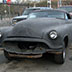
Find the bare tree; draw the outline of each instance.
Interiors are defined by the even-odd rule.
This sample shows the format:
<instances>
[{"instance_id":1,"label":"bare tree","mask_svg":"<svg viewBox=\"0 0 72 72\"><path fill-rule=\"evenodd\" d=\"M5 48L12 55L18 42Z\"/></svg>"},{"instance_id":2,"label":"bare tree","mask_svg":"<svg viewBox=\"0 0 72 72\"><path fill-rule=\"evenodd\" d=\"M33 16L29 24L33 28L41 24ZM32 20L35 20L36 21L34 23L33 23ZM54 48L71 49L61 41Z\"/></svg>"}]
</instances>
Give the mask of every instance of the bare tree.
<instances>
[{"instance_id":1,"label":"bare tree","mask_svg":"<svg viewBox=\"0 0 72 72\"><path fill-rule=\"evenodd\" d=\"M21 1L22 0L16 0L15 2L19 4Z\"/></svg>"}]
</instances>

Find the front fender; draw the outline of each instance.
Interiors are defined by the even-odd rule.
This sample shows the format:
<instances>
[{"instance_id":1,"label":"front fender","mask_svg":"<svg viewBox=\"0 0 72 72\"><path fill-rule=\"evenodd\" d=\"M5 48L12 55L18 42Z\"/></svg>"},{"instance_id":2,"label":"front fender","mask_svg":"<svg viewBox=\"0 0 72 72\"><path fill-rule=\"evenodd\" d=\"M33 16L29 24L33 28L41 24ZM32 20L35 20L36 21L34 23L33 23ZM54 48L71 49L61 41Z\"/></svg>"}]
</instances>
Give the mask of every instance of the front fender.
<instances>
[{"instance_id":1,"label":"front fender","mask_svg":"<svg viewBox=\"0 0 72 72\"><path fill-rule=\"evenodd\" d=\"M12 26L8 26L6 27L2 27L0 28L0 32L2 35L2 37L0 39L0 46L2 46L2 42L7 36L8 32L10 32L13 27Z\"/></svg>"},{"instance_id":2,"label":"front fender","mask_svg":"<svg viewBox=\"0 0 72 72\"><path fill-rule=\"evenodd\" d=\"M60 46L62 46L64 49L64 38L69 35L69 30L67 26L66 27L64 23L64 27L63 25L55 27L54 26L48 29L48 28L43 31L43 39L44 39L50 43L50 45L53 45L51 46L55 48L56 46L56 48ZM53 30L55 30L57 32L58 36L55 40L54 38L54 40L49 37L49 32Z\"/></svg>"}]
</instances>

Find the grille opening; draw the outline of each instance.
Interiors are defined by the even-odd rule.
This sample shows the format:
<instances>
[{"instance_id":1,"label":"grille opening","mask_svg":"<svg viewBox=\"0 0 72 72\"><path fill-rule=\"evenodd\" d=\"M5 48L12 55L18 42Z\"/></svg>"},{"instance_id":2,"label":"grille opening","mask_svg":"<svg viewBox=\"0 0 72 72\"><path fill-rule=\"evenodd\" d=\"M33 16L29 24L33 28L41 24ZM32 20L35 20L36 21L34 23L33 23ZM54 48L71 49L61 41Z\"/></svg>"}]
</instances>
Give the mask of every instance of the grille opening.
<instances>
[{"instance_id":1,"label":"grille opening","mask_svg":"<svg viewBox=\"0 0 72 72\"><path fill-rule=\"evenodd\" d=\"M22 49L35 49L37 47L37 43L29 42L19 42L18 45L19 48Z\"/></svg>"},{"instance_id":2,"label":"grille opening","mask_svg":"<svg viewBox=\"0 0 72 72\"><path fill-rule=\"evenodd\" d=\"M37 48L42 48L49 49L49 46L42 42L34 42L22 41L5 41L3 44L4 47L11 46L16 46L21 49L28 50L33 50Z\"/></svg>"}]
</instances>

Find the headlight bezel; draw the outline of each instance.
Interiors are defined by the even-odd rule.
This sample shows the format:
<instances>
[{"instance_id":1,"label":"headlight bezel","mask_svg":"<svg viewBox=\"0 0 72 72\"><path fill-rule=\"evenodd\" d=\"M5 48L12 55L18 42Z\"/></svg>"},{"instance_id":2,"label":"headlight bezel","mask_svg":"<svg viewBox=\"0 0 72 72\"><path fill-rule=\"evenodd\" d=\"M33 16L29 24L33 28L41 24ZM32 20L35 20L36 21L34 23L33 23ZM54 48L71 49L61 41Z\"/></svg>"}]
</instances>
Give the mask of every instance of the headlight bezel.
<instances>
[{"instance_id":1,"label":"headlight bezel","mask_svg":"<svg viewBox=\"0 0 72 72\"><path fill-rule=\"evenodd\" d=\"M49 33L49 35L50 39L54 40L58 38L58 34L56 30L51 30Z\"/></svg>"}]
</instances>

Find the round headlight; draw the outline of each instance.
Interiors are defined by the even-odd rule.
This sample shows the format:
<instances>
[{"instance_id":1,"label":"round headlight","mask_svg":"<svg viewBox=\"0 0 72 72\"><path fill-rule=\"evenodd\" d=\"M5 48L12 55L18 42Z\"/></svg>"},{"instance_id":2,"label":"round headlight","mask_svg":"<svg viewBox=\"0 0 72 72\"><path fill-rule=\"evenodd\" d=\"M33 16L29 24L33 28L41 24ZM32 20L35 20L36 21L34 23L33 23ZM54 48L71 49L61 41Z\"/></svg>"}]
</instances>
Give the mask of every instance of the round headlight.
<instances>
[{"instance_id":1,"label":"round headlight","mask_svg":"<svg viewBox=\"0 0 72 72\"><path fill-rule=\"evenodd\" d=\"M50 38L52 39L56 39L57 37L58 36L56 31L51 31L49 34Z\"/></svg>"}]
</instances>

